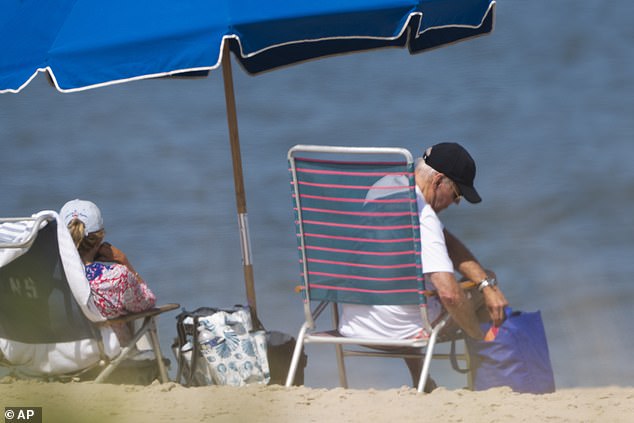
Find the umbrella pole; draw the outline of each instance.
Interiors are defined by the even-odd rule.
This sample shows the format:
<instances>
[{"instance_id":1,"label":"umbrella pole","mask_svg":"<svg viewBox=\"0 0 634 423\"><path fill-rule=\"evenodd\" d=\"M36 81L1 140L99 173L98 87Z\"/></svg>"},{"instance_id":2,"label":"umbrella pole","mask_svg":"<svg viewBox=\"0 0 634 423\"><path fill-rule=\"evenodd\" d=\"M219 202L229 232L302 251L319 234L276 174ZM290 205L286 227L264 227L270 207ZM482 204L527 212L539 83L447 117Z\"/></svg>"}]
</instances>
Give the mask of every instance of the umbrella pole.
<instances>
[{"instance_id":1,"label":"umbrella pole","mask_svg":"<svg viewBox=\"0 0 634 423\"><path fill-rule=\"evenodd\" d=\"M251 308L253 321L258 322L257 315L250 239L248 223L246 202L238 128L237 115L233 83L229 43L225 40L223 45L222 60L222 66L226 105L228 126L232 157L234 181L238 218L244 275L247 299L248 304Z\"/></svg>"}]
</instances>

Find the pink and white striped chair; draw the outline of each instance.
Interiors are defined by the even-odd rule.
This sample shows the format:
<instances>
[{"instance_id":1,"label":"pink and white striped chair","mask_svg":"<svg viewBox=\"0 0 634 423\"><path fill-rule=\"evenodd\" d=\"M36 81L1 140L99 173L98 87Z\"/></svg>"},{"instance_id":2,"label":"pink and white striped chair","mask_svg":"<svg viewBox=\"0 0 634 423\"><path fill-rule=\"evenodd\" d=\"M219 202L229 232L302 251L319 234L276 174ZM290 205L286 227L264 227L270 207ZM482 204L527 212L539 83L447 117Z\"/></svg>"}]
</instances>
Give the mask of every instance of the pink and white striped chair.
<instances>
[{"instance_id":1,"label":"pink and white striped chair","mask_svg":"<svg viewBox=\"0 0 634 423\"><path fill-rule=\"evenodd\" d=\"M424 352L424 361L417 389L422 392L428 378L430 365L439 332L449 319L447 315L432 325L428 316L427 293L421 265L420 240L414 177L414 159L408 150L397 148L366 148L311 146L298 145L290 149L288 153L304 306L305 321L300 329L286 384L293 380L300 354L306 344L335 344L341 386L347 387L344 357L353 355L403 357L403 353L376 350L371 348L408 349L416 348ZM414 339L372 339L341 336L337 331L339 315L337 305L344 303L379 305L418 305L420 309L422 337ZM317 320L328 305L332 303L334 330L316 332ZM351 345L362 346L362 349L350 350ZM318 304L311 310L312 303ZM466 359L464 354L458 358Z\"/></svg>"}]
</instances>

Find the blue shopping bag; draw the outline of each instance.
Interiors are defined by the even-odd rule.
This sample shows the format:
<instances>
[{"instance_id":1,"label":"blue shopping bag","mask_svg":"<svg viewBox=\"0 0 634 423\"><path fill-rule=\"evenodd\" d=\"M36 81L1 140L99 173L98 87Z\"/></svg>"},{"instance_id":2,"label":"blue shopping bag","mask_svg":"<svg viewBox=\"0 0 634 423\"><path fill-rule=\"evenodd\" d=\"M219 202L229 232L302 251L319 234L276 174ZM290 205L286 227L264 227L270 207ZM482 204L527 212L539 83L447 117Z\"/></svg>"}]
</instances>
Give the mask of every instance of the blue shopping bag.
<instances>
[{"instance_id":1,"label":"blue shopping bag","mask_svg":"<svg viewBox=\"0 0 634 423\"><path fill-rule=\"evenodd\" d=\"M471 364L474 374L474 390L485 390L493 387L510 386L515 392L540 394L555 392L555 384L544 327L540 311L532 312L511 311L507 308L506 313L507 318L499 328L494 340L486 341L479 341L466 337L467 348L471 358ZM491 327L490 323L482 326L483 331L487 333Z\"/></svg>"}]
</instances>

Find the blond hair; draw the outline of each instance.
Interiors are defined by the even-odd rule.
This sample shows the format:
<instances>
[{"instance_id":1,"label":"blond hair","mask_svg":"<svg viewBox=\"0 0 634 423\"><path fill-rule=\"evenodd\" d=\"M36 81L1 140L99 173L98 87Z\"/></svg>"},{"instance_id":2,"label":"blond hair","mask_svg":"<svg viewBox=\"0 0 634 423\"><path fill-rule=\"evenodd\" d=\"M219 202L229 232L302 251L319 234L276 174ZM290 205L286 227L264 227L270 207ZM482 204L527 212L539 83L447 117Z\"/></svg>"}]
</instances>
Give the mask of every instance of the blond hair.
<instances>
[{"instance_id":1,"label":"blond hair","mask_svg":"<svg viewBox=\"0 0 634 423\"><path fill-rule=\"evenodd\" d=\"M105 235L104 229L85 235L85 223L78 219L74 219L69 222L68 227L70 233L74 243L80 255L90 251L94 248L102 243Z\"/></svg>"}]
</instances>

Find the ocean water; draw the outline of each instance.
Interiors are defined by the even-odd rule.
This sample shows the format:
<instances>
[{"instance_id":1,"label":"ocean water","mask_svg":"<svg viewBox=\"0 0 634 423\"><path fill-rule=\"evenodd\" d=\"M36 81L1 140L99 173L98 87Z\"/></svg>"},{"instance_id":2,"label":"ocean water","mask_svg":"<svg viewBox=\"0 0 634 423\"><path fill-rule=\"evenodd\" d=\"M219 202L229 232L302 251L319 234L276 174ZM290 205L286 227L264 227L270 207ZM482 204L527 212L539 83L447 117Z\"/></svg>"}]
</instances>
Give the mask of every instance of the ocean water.
<instances>
[{"instance_id":1,"label":"ocean water","mask_svg":"<svg viewBox=\"0 0 634 423\"><path fill-rule=\"evenodd\" d=\"M428 145L449 139L463 143L479 165L476 185L484 200L478 205L463 203L440 215L448 228L461 237L485 266L495 270L514 309L543 312L557 387L632 385L634 274L634 174L634 52L632 48L634 4L626 0L603 2L502 0L498 3L496 29L492 35L412 57L402 50L378 51L319 60L250 78L235 65L234 72L259 315L268 328L296 334L302 322L302 305L293 288L299 281L285 152L296 143L365 146L402 146L419 155ZM66 200L78 197L94 200L103 211L109 241L123 249L163 302L178 302L188 309L244 303L245 298L221 73L216 71L207 79L143 81L72 94L59 94L40 76L21 93L0 95L0 216L23 216L44 209L59 209ZM351 387L397 388L410 382L404 364L395 360L358 359L348 364ZM316 387L337 387L334 352L330 347L309 346L306 385ZM445 363L433 363L432 374L439 384L454 388L464 385L464 379L453 374ZM160 335L166 355L175 333L174 314L160 320Z\"/></svg>"}]
</instances>

